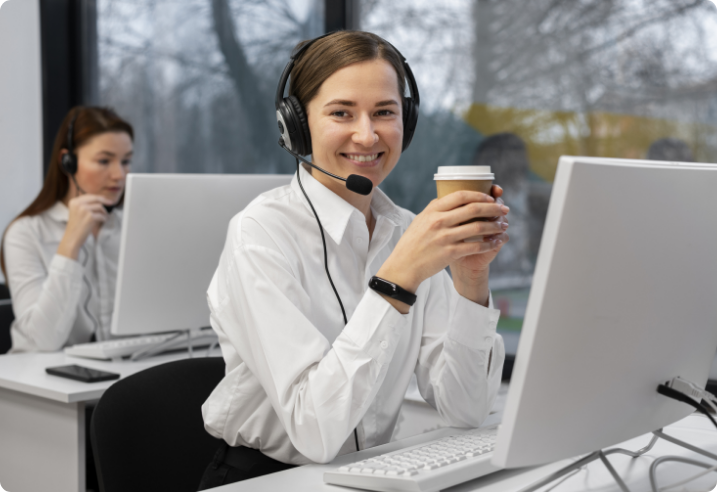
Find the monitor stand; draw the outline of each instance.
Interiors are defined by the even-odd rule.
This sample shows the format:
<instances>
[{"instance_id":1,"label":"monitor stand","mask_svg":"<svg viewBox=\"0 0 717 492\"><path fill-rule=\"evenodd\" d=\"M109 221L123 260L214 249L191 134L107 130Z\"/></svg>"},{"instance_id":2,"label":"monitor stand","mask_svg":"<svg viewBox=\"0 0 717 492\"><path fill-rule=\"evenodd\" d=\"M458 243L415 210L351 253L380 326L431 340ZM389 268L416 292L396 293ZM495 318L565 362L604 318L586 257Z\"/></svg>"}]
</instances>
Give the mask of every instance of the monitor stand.
<instances>
[{"instance_id":1,"label":"monitor stand","mask_svg":"<svg viewBox=\"0 0 717 492\"><path fill-rule=\"evenodd\" d=\"M162 353L166 351L186 346L189 352L189 357L193 358L193 350L195 346L209 346L209 353L217 343L217 338L216 333L210 328L206 327L195 330L190 329L178 331L171 337L163 341L151 346L143 348L134 353L130 356L130 360L137 361Z\"/></svg>"},{"instance_id":2,"label":"monitor stand","mask_svg":"<svg viewBox=\"0 0 717 492\"><path fill-rule=\"evenodd\" d=\"M609 454L624 454L634 458L638 457L649 451L660 437L672 443L717 461L717 455L701 449L664 433L662 428L652 432L653 436L648 445L636 451L632 451L620 448L612 448L604 451L600 450L592 453L549 475L543 479L519 490L519 492L533 492L544 486L549 484L569 474L570 472L578 470L589 463L598 459L602 461L623 492L630 492L628 487L617 473L607 458ZM654 463L650 470L651 476L651 480L653 480ZM690 462L695 464L700 462Z\"/></svg>"}]
</instances>

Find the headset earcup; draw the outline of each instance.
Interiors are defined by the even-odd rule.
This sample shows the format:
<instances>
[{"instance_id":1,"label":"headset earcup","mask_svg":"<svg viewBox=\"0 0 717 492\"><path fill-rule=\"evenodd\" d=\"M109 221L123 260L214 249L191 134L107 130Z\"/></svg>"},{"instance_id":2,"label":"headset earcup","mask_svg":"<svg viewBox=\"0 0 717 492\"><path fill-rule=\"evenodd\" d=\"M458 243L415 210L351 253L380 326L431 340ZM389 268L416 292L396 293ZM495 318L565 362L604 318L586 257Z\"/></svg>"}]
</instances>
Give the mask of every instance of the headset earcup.
<instances>
[{"instance_id":1,"label":"headset earcup","mask_svg":"<svg viewBox=\"0 0 717 492\"><path fill-rule=\"evenodd\" d=\"M76 157L69 153L67 153L62 156L61 161L61 165L65 173L69 175L74 175L77 171L77 164Z\"/></svg>"},{"instance_id":2,"label":"headset earcup","mask_svg":"<svg viewBox=\"0 0 717 492\"><path fill-rule=\"evenodd\" d=\"M416 128L418 117L418 110L412 98L405 98L405 102L403 108L404 113L403 116L404 130L403 135L402 152L406 150L410 144Z\"/></svg>"},{"instance_id":3,"label":"headset earcup","mask_svg":"<svg viewBox=\"0 0 717 492\"><path fill-rule=\"evenodd\" d=\"M297 98L292 95L285 99L289 104L292 110L292 116L297 130L296 133L296 153L303 156L311 154L312 150L310 132L307 119L306 114L301 104Z\"/></svg>"},{"instance_id":4,"label":"headset earcup","mask_svg":"<svg viewBox=\"0 0 717 492\"><path fill-rule=\"evenodd\" d=\"M281 140L288 149L295 152L296 148L296 132L295 125L289 103L284 98L280 103L277 109L277 117L278 127L281 134Z\"/></svg>"}]
</instances>

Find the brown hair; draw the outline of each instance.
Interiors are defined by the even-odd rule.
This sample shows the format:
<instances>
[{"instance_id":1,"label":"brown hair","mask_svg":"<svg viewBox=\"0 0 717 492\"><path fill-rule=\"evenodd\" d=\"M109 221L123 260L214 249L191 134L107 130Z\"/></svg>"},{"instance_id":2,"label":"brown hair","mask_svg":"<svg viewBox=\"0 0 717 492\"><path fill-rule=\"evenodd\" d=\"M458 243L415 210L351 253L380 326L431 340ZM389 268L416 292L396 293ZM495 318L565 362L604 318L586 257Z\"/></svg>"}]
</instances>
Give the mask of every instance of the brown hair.
<instances>
[{"instance_id":1,"label":"brown hair","mask_svg":"<svg viewBox=\"0 0 717 492\"><path fill-rule=\"evenodd\" d=\"M334 73L342 68L355 63L379 59L387 60L396 71L398 78L398 90L403 103L406 77L402 57L392 45L379 36L372 33L360 31L338 31L313 43L300 57L292 68L289 93L297 98L304 108L315 97L324 81ZM302 41L295 49L298 49L311 41Z\"/></svg>"},{"instance_id":2,"label":"brown hair","mask_svg":"<svg viewBox=\"0 0 717 492\"><path fill-rule=\"evenodd\" d=\"M11 224L23 217L37 215L51 208L55 203L64 199L69 189L69 178L61 168L61 151L68 148L68 127L74 118L72 145L75 151L90 139L99 134L110 132L116 132L127 133L133 141L134 134L132 126L120 117L111 108L78 106L71 109L62 121L55 138L47 173L42 188L34 201L13 220L3 234L0 244L0 267L8 283L3 250L4 237ZM123 202L123 196L118 204Z\"/></svg>"}]
</instances>

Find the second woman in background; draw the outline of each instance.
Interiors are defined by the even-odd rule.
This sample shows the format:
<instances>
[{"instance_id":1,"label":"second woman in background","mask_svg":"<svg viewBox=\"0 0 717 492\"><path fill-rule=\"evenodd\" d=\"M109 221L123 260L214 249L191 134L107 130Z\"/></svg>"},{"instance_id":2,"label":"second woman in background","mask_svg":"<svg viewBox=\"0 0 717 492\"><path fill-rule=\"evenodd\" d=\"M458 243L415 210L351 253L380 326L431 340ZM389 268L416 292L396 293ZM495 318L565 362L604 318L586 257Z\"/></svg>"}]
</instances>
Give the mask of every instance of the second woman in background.
<instances>
[{"instance_id":1,"label":"second woman in background","mask_svg":"<svg viewBox=\"0 0 717 492\"><path fill-rule=\"evenodd\" d=\"M110 109L94 107L75 107L65 116L56 136L47 174L42 188L35 200L12 222L5 232L0 249L0 263L11 293L15 318L11 328L12 352L57 351L64 346L108 338L113 307L122 217L116 206L121 204L133 149L133 128Z\"/></svg>"}]
</instances>

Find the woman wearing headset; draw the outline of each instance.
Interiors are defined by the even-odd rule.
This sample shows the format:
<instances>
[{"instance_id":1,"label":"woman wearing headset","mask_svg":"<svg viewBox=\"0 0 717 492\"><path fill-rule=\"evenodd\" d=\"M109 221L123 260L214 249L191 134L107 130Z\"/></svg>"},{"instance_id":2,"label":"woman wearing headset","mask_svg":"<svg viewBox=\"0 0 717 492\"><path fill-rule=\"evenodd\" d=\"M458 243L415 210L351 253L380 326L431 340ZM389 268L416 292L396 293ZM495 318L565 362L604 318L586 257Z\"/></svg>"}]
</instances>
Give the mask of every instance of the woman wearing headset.
<instances>
[{"instance_id":1,"label":"woman wearing headset","mask_svg":"<svg viewBox=\"0 0 717 492\"><path fill-rule=\"evenodd\" d=\"M504 351L502 340L495 330L500 311L492 309L488 284L488 266L507 239L506 207L493 197L475 192L458 192L433 202L417 217L393 204L377 187L393 169L409 140L404 132L416 127L408 112L417 113L417 89L409 101L403 97L408 67L392 45L372 33L342 31L319 38L298 49L287 69L291 74L290 97L281 101L285 76L277 92L277 110L285 145L300 154L311 154L313 163L342 178L354 174L370 180L366 196L350 191L343 183L309 167L299 166L292 184L264 194L231 221L226 245L208 292L212 326L218 333L228 372L203 406L205 428L224 442L205 473L200 490L311 462L328 462L338 455L389 442L412 374L416 375L421 394L451 426L477 427L488 414L500 382ZM476 234L485 238L479 242L463 242ZM500 218L465 224L470 218ZM502 190L495 186L493 196L500 197ZM443 269L451 267L452 279Z\"/></svg>"},{"instance_id":2,"label":"woman wearing headset","mask_svg":"<svg viewBox=\"0 0 717 492\"><path fill-rule=\"evenodd\" d=\"M5 231L0 251L0 262L11 293L15 318L11 328L12 352L43 351L56 351L67 345L89 342L93 335L100 340L108 337L113 306L121 226L121 212L113 207L121 203L133 148L133 128L110 109L94 107L75 107L66 115L55 138L50 165L42 188L35 200L16 218Z\"/></svg>"}]
</instances>

